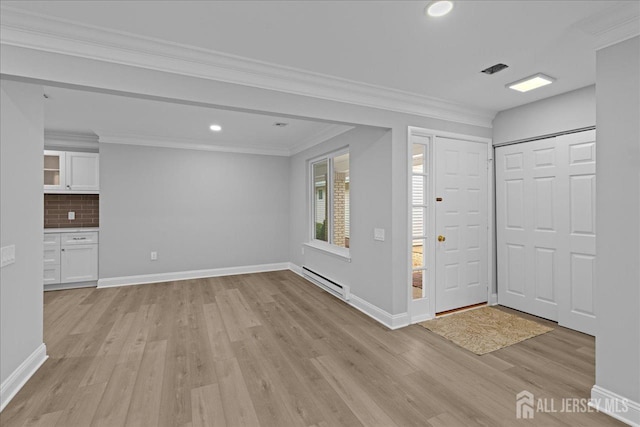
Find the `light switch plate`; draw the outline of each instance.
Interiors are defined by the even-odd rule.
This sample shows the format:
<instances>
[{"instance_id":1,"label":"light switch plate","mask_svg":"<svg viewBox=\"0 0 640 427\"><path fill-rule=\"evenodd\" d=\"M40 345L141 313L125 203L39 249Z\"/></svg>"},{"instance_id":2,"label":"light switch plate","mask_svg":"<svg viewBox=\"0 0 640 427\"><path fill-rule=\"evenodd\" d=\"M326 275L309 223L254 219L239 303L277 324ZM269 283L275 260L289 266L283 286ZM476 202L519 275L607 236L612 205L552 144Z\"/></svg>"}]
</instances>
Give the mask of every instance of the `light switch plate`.
<instances>
[{"instance_id":1,"label":"light switch plate","mask_svg":"<svg viewBox=\"0 0 640 427\"><path fill-rule=\"evenodd\" d=\"M377 228L375 228L374 231L374 240L380 241L384 241L385 239L385 229Z\"/></svg>"},{"instance_id":2,"label":"light switch plate","mask_svg":"<svg viewBox=\"0 0 640 427\"><path fill-rule=\"evenodd\" d=\"M71 211L69 212L68 213L68 220L75 220L75 212Z\"/></svg>"},{"instance_id":3,"label":"light switch plate","mask_svg":"<svg viewBox=\"0 0 640 427\"><path fill-rule=\"evenodd\" d=\"M0 268L4 267L11 264L15 263L15 245L11 245L3 247L0 250Z\"/></svg>"}]
</instances>

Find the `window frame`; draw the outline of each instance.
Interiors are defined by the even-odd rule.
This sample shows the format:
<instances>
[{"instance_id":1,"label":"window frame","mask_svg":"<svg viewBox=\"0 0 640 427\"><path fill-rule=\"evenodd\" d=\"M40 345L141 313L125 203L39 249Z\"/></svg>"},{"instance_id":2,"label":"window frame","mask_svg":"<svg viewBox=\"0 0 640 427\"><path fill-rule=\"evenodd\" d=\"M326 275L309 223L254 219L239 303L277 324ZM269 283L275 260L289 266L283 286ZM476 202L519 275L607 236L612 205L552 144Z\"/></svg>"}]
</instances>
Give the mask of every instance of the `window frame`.
<instances>
[{"instance_id":1,"label":"window frame","mask_svg":"<svg viewBox=\"0 0 640 427\"><path fill-rule=\"evenodd\" d=\"M349 146L328 152L310 159L307 162L308 181L307 185L308 201L308 238L304 246L323 251L350 261L350 248L345 248L332 243L334 227L333 214L334 193L333 188L334 176L334 159L345 154L350 154ZM328 241L319 240L315 238L315 196L314 165L325 160L327 161L327 186L324 195L327 205L326 213L327 223L326 231ZM349 155L349 172L351 169L351 158ZM349 197L349 204L352 198Z\"/></svg>"}]
</instances>

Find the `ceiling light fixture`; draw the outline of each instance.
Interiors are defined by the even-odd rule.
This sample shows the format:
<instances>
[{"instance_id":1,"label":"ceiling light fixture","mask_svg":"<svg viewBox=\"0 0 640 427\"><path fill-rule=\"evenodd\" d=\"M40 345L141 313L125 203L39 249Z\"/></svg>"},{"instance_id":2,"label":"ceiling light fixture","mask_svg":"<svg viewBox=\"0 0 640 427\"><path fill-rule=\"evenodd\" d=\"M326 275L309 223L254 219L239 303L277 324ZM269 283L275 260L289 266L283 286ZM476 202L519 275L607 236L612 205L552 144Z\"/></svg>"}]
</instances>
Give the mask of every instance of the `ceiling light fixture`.
<instances>
[{"instance_id":1,"label":"ceiling light fixture","mask_svg":"<svg viewBox=\"0 0 640 427\"><path fill-rule=\"evenodd\" d=\"M214 124L209 127L211 131L218 132L222 130L222 127L220 125Z\"/></svg>"},{"instance_id":2,"label":"ceiling light fixture","mask_svg":"<svg viewBox=\"0 0 640 427\"><path fill-rule=\"evenodd\" d=\"M426 14L432 17L440 17L445 15L449 13L453 8L453 1L431 1L427 6L425 10Z\"/></svg>"},{"instance_id":3,"label":"ceiling light fixture","mask_svg":"<svg viewBox=\"0 0 640 427\"><path fill-rule=\"evenodd\" d=\"M553 83L556 79L541 73L536 74L528 77L506 85L506 87L520 92L527 92L549 84Z\"/></svg>"}]
</instances>

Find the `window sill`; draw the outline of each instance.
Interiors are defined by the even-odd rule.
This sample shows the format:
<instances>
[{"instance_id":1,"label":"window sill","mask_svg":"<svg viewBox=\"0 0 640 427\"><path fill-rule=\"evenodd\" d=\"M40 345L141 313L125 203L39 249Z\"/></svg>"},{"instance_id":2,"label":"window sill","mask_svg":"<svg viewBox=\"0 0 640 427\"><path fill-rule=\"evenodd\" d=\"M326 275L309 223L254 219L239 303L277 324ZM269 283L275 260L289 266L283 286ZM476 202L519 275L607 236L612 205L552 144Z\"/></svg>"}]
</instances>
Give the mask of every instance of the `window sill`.
<instances>
[{"instance_id":1,"label":"window sill","mask_svg":"<svg viewBox=\"0 0 640 427\"><path fill-rule=\"evenodd\" d=\"M304 246L341 258L351 263L350 250L347 248L343 248L333 245L322 242L315 241L311 241L303 244Z\"/></svg>"}]
</instances>

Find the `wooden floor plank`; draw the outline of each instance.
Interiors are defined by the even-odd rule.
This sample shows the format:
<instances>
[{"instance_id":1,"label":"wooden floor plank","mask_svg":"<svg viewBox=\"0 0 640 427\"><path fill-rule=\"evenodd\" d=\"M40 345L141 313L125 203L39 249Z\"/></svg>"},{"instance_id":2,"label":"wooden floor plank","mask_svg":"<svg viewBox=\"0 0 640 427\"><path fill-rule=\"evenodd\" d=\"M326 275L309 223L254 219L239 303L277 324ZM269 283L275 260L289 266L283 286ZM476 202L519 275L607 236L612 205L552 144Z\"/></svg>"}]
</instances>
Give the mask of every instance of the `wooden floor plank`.
<instances>
[{"instance_id":1,"label":"wooden floor plank","mask_svg":"<svg viewBox=\"0 0 640 427\"><path fill-rule=\"evenodd\" d=\"M34 417L26 421L23 425L23 427L47 427L54 426L62 414L63 411L58 411L56 412L48 413Z\"/></svg>"},{"instance_id":2,"label":"wooden floor plank","mask_svg":"<svg viewBox=\"0 0 640 427\"><path fill-rule=\"evenodd\" d=\"M234 357L228 335L221 317L217 303L212 303L203 305L204 319L211 350L211 354L214 360L225 360Z\"/></svg>"},{"instance_id":3,"label":"wooden floor plank","mask_svg":"<svg viewBox=\"0 0 640 427\"><path fill-rule=\"evenodd\" d=\"M95 413L97 407L101 400L108 382L102 382L84 386L77 389L70 404L64 411L56 424L50 424L58 427L81 426L86 426L90 425Z\"/></svg>"},{"instance_id":4,"label":"wooden floor plank","mask_svg":"<svg viewBox=\"0 0 640 427\"><path fill-rule=\"evenodd\" d=\"M144 353L139 371L137 375L131 401L126 420L126 426L139 426L158 425L160 397L164 375L167 341L155 341L149 343L145 346Z\"/></svg>"},{"instance_id":5,"label":"wooden floor plank","mask_svg":"<svg viewBox=\"0 0 640 427\"><path fill-rule=\"evenodd\" d=\"M210 384L201 387L195 388L191 390L192 415L192 421L191 425L194 427L209 427L214 426L219 427L223 427L227 426L224 414L220 391L217 384Z\"/></svg>"},{"instance_id":6,"label":"wooden floor plank","mask_svg":"<svg viewBox=\"0 0 640 427\"><path fill-rule=\"evenodd\" d=\"M346 403L365 426L393 427L398 425L368 396L364 389L360 388L357 382L353 380L348 371L341 369L340 365L333 360L331 356L320 356L312 361L313 364Z\"/></svg>"},{"instance_id":7,"label":"wooden floor plank","mask_svg":"<svg viewBox=\"0 0 640 427\"><path fill-rule=\"evenodd\" d=\"M260 425L240 367L235 358L215 362L222 399L222 404L227 424L231 426L245 426L247 427Z\"/></svg>"}]
</instances>

